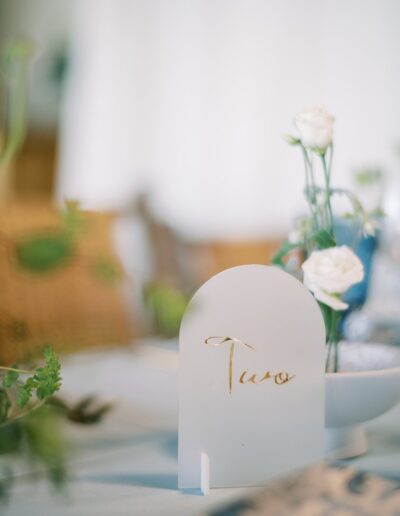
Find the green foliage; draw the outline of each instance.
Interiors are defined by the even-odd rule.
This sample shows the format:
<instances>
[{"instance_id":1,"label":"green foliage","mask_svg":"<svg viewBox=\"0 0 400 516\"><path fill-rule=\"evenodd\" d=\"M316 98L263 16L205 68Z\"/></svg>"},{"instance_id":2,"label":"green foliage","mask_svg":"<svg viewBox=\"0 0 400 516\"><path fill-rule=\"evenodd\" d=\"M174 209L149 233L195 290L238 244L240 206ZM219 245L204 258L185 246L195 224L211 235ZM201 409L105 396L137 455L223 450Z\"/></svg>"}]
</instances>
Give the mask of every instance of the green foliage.
<instances>
[{"instance_id":1,"label":"green foliage","mask_svg":"<svg viewBox=\"0 0 400 516\"><path fill-rule=\"evenodd\" d=\"M298 138L294 136L289 134L285 134L283 137L286 142L290 145L294 145L293 146L297 145L301 145L301 140Z\"/></svg>"},{"instance_id":2,"label":"green foliage","mask_svg":"<svg viewBox=\"0 0 400 516\"><path fill-rule=\"evenodd\" d=\"M38 274L50 271L57 268L62 265L67 263L73 254L73 246L71 240L62 232L55 231L51 233L37 234L29 237L22 240L16 244L15 251L16 257L19 264L22 268L34 274Z\"/></svg>"},{"instance_id":3,"label":"green foliage","mask_svg":"<svg viewBox=\"0 0 400 516\"><path fill-rule=\"evenodd\" d=\"M83 230L85 225L84 216L82 212L79 208L79 203L72 201L66 201L64 210L62 214L63 229L63 233L66 238L72 239L76 238Z\"/></svg>"},{"instance_id":4,"label":"green foliage","mask_svg":"<svg viewBox=\"0 0 400 516\"><path fill-rule=\"evenodd\" d=\"M18 264L24 269L35 274L41 274L51 271L69 263L75 251L75 239L82 231L84 227L84 217L77 203L72 201L67 201L61 215L61 228L50 231L37 233L24 238L17 242L15 246L15 254Z\"/></svg>"},{"instance_id":5,"label":"green foliage","mask_svg":"<svg viewBox=\"0 0 400 516\"><path fill-rule=\"evenodd\" d=\"M57 411L46 405L28 413L25 417L10 421L9 424L0 426L0 460L4 465L6 462L5 456L11 454L17 455L37 464L45 468L46 473L55 485L60 486L66 477L66 455L68 448L65 439L61 430L61 419ZM0 493L0 500L6 496L6 492ZM13 477L10 471L9 477Z\"/></svg>"},{"instance_id":6,"label":"green foliage","mask_svg":"<svg viewBox=\"0 0 400 516\"><path fill-rule=\"evenodd\" d=\"M299 243L291 243L287 241L285 241L278 250L275 254L272 259L272 264L276 265L280 267L284 267L285 265L283 261L284 258L293 250L299 247Z\"/></svg>"},{"instance_id":7,"label":"green foliage","mask_svg":"<svg viewBox=\"0 0 400 516\"><path fill-rule=\"evenodd\" d=\"M65 462L67 450L66 442L61 431L61 419L57 412L49 406L45 405L37 410L30 413L29 416L21 420L22 430L23 435L28 447L28 458L35 462L41 463L45 468L50 478L55 485L60 485L65 479L66 473Z\"/></svg>"},{"instance_id":8,"label":"green foliage","mask_svg":"<svg viewBox=\"0 0 400 516\"><path fill-rule=\"evenodd\" d=\"M11 368L16 370L11 370L7 371L4 377L3 381L3 385L5 388L9 388L13 385L15 384L19 377L19 373L17 369L19 367L15 364L14 363L11 367Z\"/></svg>"},{"instance_id":9,"label":"green foliage","mask_svg":"<svg viewBox=\"0 0 400 516\"><path fill-rule=\"evenodd\" d=\"M376 208L370 212L371 217L382 218L386 217L386 214L384 210L383 209L379 207L380 208Z\"/></svg>"},{"instance_id":10,"label":"green foliage","mask_svg":"<svg viewBox=\"0 0 400 516\"><path fill-rule=\"evenodd\" d=\"M35 384L35 383L32 377L26 380L24 384L20 386L19 391L18 404L20 407L24 407L32 397Z\"/></svg>"},{"instance_id":11,"label":"green foliage","mask_svg":"<svg viewBox=\"0 0 400 516\"><path fill-rule=\"evenodd\" d=\"M65 464L66 444L59 427L60 413L47 405L48 398L61 387L60 364L51 347L46 347L43 352L44 356L44 364L32 371L20 369L15 363L12 367L0 366L0 370L5 371L0 392L0 463L4 465L5 478L0 481L0 501L6 499L11 486L12 470L7 461L6 456L13 454L39 464L43 467L55 485L60 485L64 480L66 473ZM31 404L27 406L34 393L42 403ZM27 408L18 411L16 407ZM21 378L28 376L25 381Z\"/></svg>"},{"instance_id":12,"label":"green foliage","mask_svg":"<svg viewBox=\"0 0 400 516\"><path fill-rule=\"evenodd\" d=\"M8 424L0 426L0 463L1 461L1 456L6 454L18 452L22 441L22 428L19 420L12 420Z\"/></svg>"},{"instance_id":13,"label":"green foliage","mask_svg":"<svg viewBox=\"0 0 400 516\"><path fill-rule=\"evenodd\" d=\"M13 370L7 372L3 380L3 387L9 388L15 385L18 391L18 397L17 404L21 407L25 407L35 392L38 399L41 400L52 395L60 389L62 380L60 373L61 366L52 348L47 346L44 351L45 364L41 367L36 368L36 370L32 372L32 376L28 377L25 381L18 381L21 372L26 373L18 369L17 365L12 367Z\"/></svg>"},{"instance_id":14,"label":"green foliage","mask_svg":"<svg viewBox=\"0 0 400 516\"><path fill-rule=\"evenodd\" d=\"M181 291L168 285L161 283L149 285L145 291L145 303L152 317L156 332L167 337L173 337L178 335L181 321L189 300L189 297Z\"/></svg>"},{"instance_id":15,"label":"green foliage","mask_svg":"<svg viewBox=\"0 0 400 516\"><path fill-rule=\"evenodd\" d=\"M33 47L30 42L22 39L18 39L9 43L5 49L0 55L0 74L5 92L6 105L4 111L6 114L2 130L2 146L0 149L0 167L7 165L13 159L23 143L26 134L27 102L28 63L33 52Z\"/></svg>"},{"instance_id":16,"label":"green foliage","mask_svg":"<svg viewBox=\"0 0 400 516\"><path fill-rule=\"evenodd\" d=\"M104 282L109 283L113 283L121 279L122 273L115 263L107 257L100 257L102 256L96 258L94 262L92 267L92 271L96 278Z\"/></svg>"},{"instance_id":17,"label":"green foliage","mask_svg":"<svg viewBox=\"0 0 400 516\"><path fill-rule=\"evenodd\" d=\"M380 182L383 178L383 174L381 170L377 168L366 168L358 170L354 174L354 178L357 184L361 186L373 185Z\"/></svg>"},{"instance_id":18,"label":"green foliage","mask_svg":"<svg viewBox=\"0 0 400 516\"><path fill-rule=\"evenodd\" d=\"M0 389L0 424L4 422L7 418L9 410L11 406L11 403L6 389Z\"/></svg>"},{"instance_id":19,"label":"green foliage","mask_svg":"<svg viewBox=\"0 0 400 516\"><path fill-rule=\"evenodd\" d=\"M335 239L332 234L332 233L325 229L319 229L312 237L312 240L314 240L319 249L324 249L337 246Z\"/></svg>"},{"instance_id":20,"label":"green foliage","mask_svg":"<svg viewBox=\"0 0 400 516\"><path fill-rule=\"evenodd\" d=\"M95 395L89 395L78 401L77 403L69 404L64 400L55 396L49 398L48 403L59 411L68 419L73 422L88 425L97 423L113 408L114 404L112 401L100 402Z\"/></svg>"},{"instance_id":21,"label":"green foliage","mask_svg":"<svg viewBox=\"0 0 400 516\"><path fill-rule=\"evenodd\" d=\"M60 365L51 348L44 350L45 364L34 371L18 370L18 366L0 367L5 372L0 390L0 461L2 478L0 480L0 502L6 498L14 477L11 467L7 462L6 456L12 454L43 464L55 484L60 484L65 477L65 442L60 431L56 412L37 403L16 414L15 399L17 394L17 404L22 407L27 405L34 392L43 402L61 386ZM0 168L6 165L15 157L25 138L26 128L28 69L28 62L33 52L33 45L27 41L20 39L10 43L0 55L0 89L4 92L5 104L4 108L5 118L1 126L0 159ZM71 233L72 222L68 220L65 228L57 232L36 234L17 243L14 250L17 263L24 269L34 273L47 272L66 262L72 256ZM24 382L19 378L27 374L31 376Z\"/></svg>"},{"instance_id":22,"label":"green foliage","mask_svg":"<svg viewBox=\"0 0 400 516\"><path fill-rule=\"evenodd\" d=\"M20 396L18 400L18 404L23 407L30 399L34 390L36 391L37 398L41 400L53 394L60 389L61 385L60 364L51 346L44 349L45 365L36 369L35 374L26 381L22 386L20 390Z\"/></svg>"}]
</instances>

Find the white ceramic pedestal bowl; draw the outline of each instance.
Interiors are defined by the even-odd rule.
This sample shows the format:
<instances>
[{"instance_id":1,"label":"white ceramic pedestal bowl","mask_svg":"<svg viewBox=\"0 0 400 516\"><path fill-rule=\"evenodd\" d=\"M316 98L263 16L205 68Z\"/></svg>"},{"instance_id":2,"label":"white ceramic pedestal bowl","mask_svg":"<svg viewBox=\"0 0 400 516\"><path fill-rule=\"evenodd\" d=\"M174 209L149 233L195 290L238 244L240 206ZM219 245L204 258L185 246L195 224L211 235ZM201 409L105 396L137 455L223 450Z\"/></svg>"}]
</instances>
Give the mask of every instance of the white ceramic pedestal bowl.
<instances>
[{"instance_id":1,"label":"white ceramic pedestal bowl","mask_svg":"<svg viewBox=\"0 0 400 516\"><path fill-rule=\"evenodd\" d=\"M362 424L384 413L396 405L400 400L400 348L379 344L349 343L343 342L340 347L340 373L326 373L325 443L325 453L327 458L340 459L354 457L365 453L368 448L367 439Z\"/></svg>"}]
</instances>

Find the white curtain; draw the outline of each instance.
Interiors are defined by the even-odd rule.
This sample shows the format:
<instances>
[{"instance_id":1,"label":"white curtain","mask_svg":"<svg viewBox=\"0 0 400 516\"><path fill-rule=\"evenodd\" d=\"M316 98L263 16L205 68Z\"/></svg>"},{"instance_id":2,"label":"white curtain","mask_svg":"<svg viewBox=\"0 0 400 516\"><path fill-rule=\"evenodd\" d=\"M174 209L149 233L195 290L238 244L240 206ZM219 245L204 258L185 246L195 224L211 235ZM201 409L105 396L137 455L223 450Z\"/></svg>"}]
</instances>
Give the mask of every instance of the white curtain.
<instances>
[{"instance_id":1,"label":"white curtain","mask_svg":"<svg viewBox=\"0 0 400 516\"><path fill-rule=\"evenodd\" d=\"M150 188L154 194L154 204L164 218L179 229L199 238L281 234L287 230L294 215L302 209L303 168L299 151L286 145L280 136L292 129L293 114L305 107L323 104L336 116L334 183L348 184L351 169L360 165L381 164L390 174L398 171L393 146L400 141L400 29L400 2L394 0L80 0L75 3L75 21L72 37L72 65L64 109L58 192L60 197L74 197L91 207L114 208L131 201L140 190Z\"/></svg>"}]
</instances>

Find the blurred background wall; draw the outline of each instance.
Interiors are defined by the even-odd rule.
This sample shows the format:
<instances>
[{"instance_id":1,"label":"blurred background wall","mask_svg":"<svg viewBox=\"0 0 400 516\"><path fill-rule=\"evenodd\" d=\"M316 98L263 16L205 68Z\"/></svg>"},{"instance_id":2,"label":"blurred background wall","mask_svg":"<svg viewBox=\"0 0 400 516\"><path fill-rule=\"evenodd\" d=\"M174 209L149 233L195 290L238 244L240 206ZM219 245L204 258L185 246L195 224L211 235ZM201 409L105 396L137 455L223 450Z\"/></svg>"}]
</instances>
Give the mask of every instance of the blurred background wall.
<instances>
[{"instance_id":1,"label":"blurred background wall","mask_svg":"<svg viewBox=\"0 0 400 516\"><path fill-rule=\"evenodd\" d=\"M396 0L317 1L159 0L35 0L1 0L1 40L22 33L33 37L39 50L31 93L31 123L46 131L57 123L59 102L63 104L61 151L57 192L62 196L71 196L93 206L114 207L132 199L140 189L149 188L154 192L156 207L173 223L200 236L284 232L303 203L299 194L303 179L298 154L287 150L280 136L291 128L292 115L305 106L323 103L337 116L335 170L336 182L348 182L350 169L365 163L378 163L394 174L398 169L392 146L399 141L400 104L398 100L400 69L398 62L400 5ZM68 59L69 72L64 99L57 81L64 59Z\"/></svg>"},{"instance_id":2,"label":"blurred background wall","mask_svg":"<svg viewBox=\"0 0 400 516\"><path fill-rule=\"evenodd\" d=\"M396 147L400 140L400 66L398 57L400 48L400 2L393 0L320 1L316 0L110 0L0 0L0 29L2 41L17 34L29 35L37 44L38 54L32 78L30 118L30 135L24 152L48 157L31 174L36 185L42 175L47 195L80 200L86 207L122 211L133 204L141 192L150 192L151 211L163 222L192 241L236 241L250 239L282 239L295 216L305 208L302 199L303 173L300 155L283 142L281 134L291 131L293 115L303 108L323 103L336 117L334 182L345 186L352 182L352 171L361 166L378 166L384 169L389 182L398 183L399 169ZM121 221L118 239L128 265L136 251L135 269L145 274L149 256L142 250L143 237L128 217ZM16 181L23 192L30 174L17 173ZM387 198L388 209L399 212L399 200Z\"/></svg>"},{"instance_id":3,"label":"blurred background wall","mask_svg":"<svg viewBox=\"0 0 400 516\"><path fill-rule=\"evenodd\" d=\"M336 136L335 183L349 183L351 170L361 164L379 164L389 172L399 172L393 146L400 140L399 64L400 34L400 4L395 0L317 1L214 0L131 1L79 0L71 9L71 67L64 108L62 148L58 194L78 197L93 206L115 206L128 201L142 188L152 189L155 206L168 221L198 237L283 234L302 205L301 192L303 176L299 154L287 148L280 136L290 130L293 114L309 105L324 104L337 116Z\"/></svg>"}]
</instances>

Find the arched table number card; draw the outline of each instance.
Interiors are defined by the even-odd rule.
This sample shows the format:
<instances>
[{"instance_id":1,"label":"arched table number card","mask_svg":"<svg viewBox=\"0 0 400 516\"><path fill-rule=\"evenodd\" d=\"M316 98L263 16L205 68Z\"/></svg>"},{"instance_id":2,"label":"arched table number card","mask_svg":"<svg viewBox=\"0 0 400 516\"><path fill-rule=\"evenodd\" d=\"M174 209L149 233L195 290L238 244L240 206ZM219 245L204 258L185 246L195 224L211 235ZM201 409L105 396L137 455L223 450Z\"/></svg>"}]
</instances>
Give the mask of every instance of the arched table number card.
<instances>
[{"instance_id":1,"label":"arched table number card","mask_svg":"<svg viewBox=\"0 0 400 516\"><path fill-rule=\"evenodd\" d=\"M323 457L325 328L321 312L314 298L300 282L278 268L262 265L245 265L226 270L213 277L200 288L191 300L183 319L180 332L179 399L179 488L200 488L205 492L211 487L261 486L268 480L309 464Z\"/></svg>"}]
</instances>

